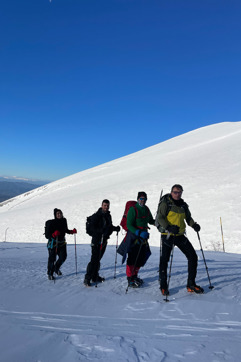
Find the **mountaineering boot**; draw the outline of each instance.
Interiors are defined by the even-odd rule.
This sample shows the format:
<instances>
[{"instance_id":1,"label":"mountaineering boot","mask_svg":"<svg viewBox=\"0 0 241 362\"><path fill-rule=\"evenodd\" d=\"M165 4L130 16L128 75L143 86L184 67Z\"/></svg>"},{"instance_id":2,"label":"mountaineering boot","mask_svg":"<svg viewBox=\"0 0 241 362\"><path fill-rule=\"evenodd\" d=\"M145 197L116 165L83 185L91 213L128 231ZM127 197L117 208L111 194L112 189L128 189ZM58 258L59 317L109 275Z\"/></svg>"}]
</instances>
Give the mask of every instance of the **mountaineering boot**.
<instances>
[{"instance_id":1,"label":"mountaineering boot","mask_svg":"<svg viewBox=\"0 0 241 362\"><path fill-rule=\"evenodd\" d=\"M99 282L104 282L105 280L106 279L98 275L96 279L92 279L92 280L94 283Z\"/></svg>"},{"instance_id":2,"label":"mountaineering boot","mask_svg":"<svg viewBox=\"0 0 241 362\"><path fill-rule=\"evenodd\" d=\"M84 281L84 285L87 287L91 287L91 285L90 280L85 278Z\"/></svg>"},{"instance_id":3,"label":"mountaineering boot","mask_svg":"<svg viewBox=\"0 0 241 362\"><path fill-rule=\"evenodd\" d=\"M169 294L168 286L166 281L162 281L161 283L160 281L160 289L163 296L168 296Z\"/></svg>"},{"instance_id":4,"label":"mountaineering boot","mask_svg":"<svg viewBox=\"0 0 241 362\"><path fill-rule=\"evenodd\" d=\"M160 287L161 292L163 296L168 296L169 294L169 292L167 288L162 288Z\"/></svg>"},{"instance_id":5,"label":"mountaineering boot","mask_svg":"<svg viewBox=\"0 0 241 362\"><path fill-rule=\"evenodd\" d=\"M140 285L137 281L137 280L132 277L127 277L128 282L128 286L132 288L139 288L140 286Z\"/></svg>"},{"instance_id":6,"label":"mountaineering boot","mask_svg":"<svg viewBox=\"0 0 241 362\"><path fill-rule=\"evenodd\" d=\"M62 272L59 270L55 270L55 272L58 276L62 276Z\"/></svg>"},{"instance_id":7,"label":"mountaineering boot","mask_svg":"<svg viewBox=\"0 0 241 362\"><path fill-rule=\"evenodd\" d=\"M51 280L55 280L55 277L53 275L49 274L48 275L48 279Z\"/></svg>"},{"instance_id":8,"label":"mountaineering boot","mask_svg":"<svg viewBox=\"0 0 241 362\"><path fill-rule=\"evenodd\" d=\"M144 281L136 275L137 276L133 276L133 279L138 283L139 283L140 286L143 285Z\"/></svg>"},{"instance_id":9,"label":"mountaineering boot","mask_svg":"<svg viewBox=\"0 0 241 362\"><path fill-rule=\"evenodd\" d=\"M193 292L199 294L200 294L204 293L204 289L199 286L195 284L191 285L187 285L187 291L193 293Z\"/></svg>"}]
</instances>

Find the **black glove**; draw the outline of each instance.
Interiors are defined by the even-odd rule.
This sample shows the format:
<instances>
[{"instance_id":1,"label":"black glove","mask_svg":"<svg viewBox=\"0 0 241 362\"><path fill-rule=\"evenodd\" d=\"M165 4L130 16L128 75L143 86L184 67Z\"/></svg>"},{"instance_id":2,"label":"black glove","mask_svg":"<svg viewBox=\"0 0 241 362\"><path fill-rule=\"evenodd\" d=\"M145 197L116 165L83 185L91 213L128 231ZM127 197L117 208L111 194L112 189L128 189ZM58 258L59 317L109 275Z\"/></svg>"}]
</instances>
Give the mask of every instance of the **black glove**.
<instances>
[{"instance_id":1,"label":"black glove","mask_svg":"<svg viewBox=\"0 0 241 362\"><path fill-rule=\"evenodd\" d=\"M195 222L193 226L191 227L193 228L195 232L199 232L201 229L200 225L199 224Z\"/></svg>"},{"instance_id":2,"label":"black glove","mask_svg":"<svg viewBox=\"0 0 241 362\"><path fill-rule=\"evenodd\" d=\"M173 234L178 234L179 232L179 226L175 225L168 225L166 229L169 230L167 231Z\"/></svg>"},{"instance_id":3,"label":"black glove","mask_svg":"<svg viewBox=\"0 0 241 362\"><path fill-rule=\"evenodd\" d=\"M116 231L117 233L120 232L120 226L118 225L119 226L114 227L116 226L113 226L113 231Z\"/></svg>"}]
</instances>

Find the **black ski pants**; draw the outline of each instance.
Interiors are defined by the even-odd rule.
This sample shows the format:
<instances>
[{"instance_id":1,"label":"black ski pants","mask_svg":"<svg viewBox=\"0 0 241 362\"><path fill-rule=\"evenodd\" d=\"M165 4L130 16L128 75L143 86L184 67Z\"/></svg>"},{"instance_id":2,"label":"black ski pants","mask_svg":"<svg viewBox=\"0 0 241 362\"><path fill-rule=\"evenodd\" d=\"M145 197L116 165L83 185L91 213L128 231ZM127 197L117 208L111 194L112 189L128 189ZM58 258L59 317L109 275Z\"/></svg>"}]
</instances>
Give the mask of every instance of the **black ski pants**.
<instances>
[{"instance_id":1,"label":"black ski pants","mask_svg":"<svg viewBox=\"0 0 241 362\"><path fill-rule=\"evenodd\" d=\"M142 243L138 241L139 242L134 242L129 252L128 251L127 265L132 266L138 267L139 268L145 265L145 263L149 255L148 256L148 252L150 252L149 246L147 242L144 242Z\"/></svg>"},{"instance_id":2,"label":"black ski pants","mask_svg":"<svg viewBox=\"0 0 241 362\"><path fill-rule=\"evenodd\" d=\"M102 244L96 243L91 245L91 259L87 266L85 277L86 280L90 281L91 279L95 282L96 281L99 274L98 274L100 267L100 261L102 258L105 252L107 244L107 241L103 241L103 243Z\"/></svg>"},{"instance_id":3,"label":"black ski pants","mask_svg":"<svg viewBox=\"0 0 241 362\"><path fill-rule=\"evenodd\" d=\"M57 249L56 247L55 247L51 249L48 249L49 256L48 261L48 273L49 275L53 275L54 272L58 272L58 271L63 263L64 263L67 257L67 244L65 243L62 245L58 245ZM56 258L58 254L58 259L56 263Z\"/></svg>"},{"instance_id":4,"label":"black ski pants","mask_svg":"<svg viewBox=\"0 0 241 362\"><path fill-rule=\"evenodd\" d=\"M197 272L197 268L198 260L197 255L192 245L188 239L184 235L176 236L170 236L168 240L166 235L162 235L162 244L160 252L159 278L160 282L161 290L162 288L167 289L167 271L168 263L170 256L173 244L181 250L188 260L188 276L187 285L194 285Z\"/></svg>"}]
</instances>

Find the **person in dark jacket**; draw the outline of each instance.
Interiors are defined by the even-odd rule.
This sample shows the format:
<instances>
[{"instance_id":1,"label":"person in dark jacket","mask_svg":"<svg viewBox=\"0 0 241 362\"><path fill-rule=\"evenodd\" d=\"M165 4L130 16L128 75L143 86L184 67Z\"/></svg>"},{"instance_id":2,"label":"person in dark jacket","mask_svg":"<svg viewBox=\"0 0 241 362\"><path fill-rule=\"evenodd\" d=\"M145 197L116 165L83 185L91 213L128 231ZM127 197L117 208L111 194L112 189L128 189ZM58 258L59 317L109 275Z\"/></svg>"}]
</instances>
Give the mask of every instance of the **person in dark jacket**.
<instances>
[{"instance_id":1,"label":"person in dark jacket","mask_svg":"<svg viewBox=\"0 0 241 362\"><path fill-rule=\"evenodd\" d=\"M67 224L67 220L63 217L63 213L60 209L54 208L54 219L50 223L48 232L49 236L48 244L47 244L49 256L48 261L48 276L49 280L54 280L55 278L53 274L62 275L62 273L60 270L61 265L64 263L67 257L67 250L66 243L65 234L76 234L77 230L74 228L73 230L69 230ZM56 263L57 254L58 255L58 259Z\"/></svg>"},{"instance_id":2,"label":"person in dark jacket","mask_svg":"<svg viewBox=\"0 0 241 362\"><path fill-rule=\"evenodd\" d=\"M92 215L91 221L92 225L92 230L91 253L91 259L87 266L84 282L85 286L91 286L91 279L93 283L102 282L106 280L100 276L99 277L100 261L103 256L105 252L108 240L113 231L120 232L120 226L113 226L112 221L111 215L109 210L110 204L109 200L106 199L102 201L102 204L96 213Z\"/></svg>"},{"instance_id":3,"label":"person in dark jacket","mask_svg":"<svg viewBox=\"0 0 241 362\"><path fill-rule=\"evenodd\" d=\"M194 231L199 232L201 228L199 224L194 221L189 210L188 206L181 197L183 190L182 186L178 184L172 185L171 193L164 195L161 201L158 209L157 218L158 229L161 233L161 239L162 243L160 257L159 276L160 284L160 288L163 295L169 295L167 280L167 271L168 263L171 253L173 247L176 246L182 251L188 260L188 269L187 290L190 292L202 293L205 291L199 286L195 282L196 277L198 260L197 255L191 243L185 235L186 223L194 229Z\"/></svg>"}]
</instances>

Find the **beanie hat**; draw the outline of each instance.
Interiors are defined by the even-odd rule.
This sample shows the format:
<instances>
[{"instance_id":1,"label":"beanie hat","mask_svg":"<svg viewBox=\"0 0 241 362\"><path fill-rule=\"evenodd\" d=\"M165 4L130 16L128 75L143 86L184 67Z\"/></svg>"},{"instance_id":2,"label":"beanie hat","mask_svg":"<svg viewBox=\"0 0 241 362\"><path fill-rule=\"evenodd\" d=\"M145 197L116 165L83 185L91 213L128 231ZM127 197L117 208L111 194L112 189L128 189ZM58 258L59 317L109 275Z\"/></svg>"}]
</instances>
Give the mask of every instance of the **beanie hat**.
<instances>
[{"instance_id":1,"label":"beanie hat","mask_svg":"<svg viewBox=\"0 0 241 362\"><path fill-rule=\"evenodd\" d=\"M137 200L141 197L145 197L147 200L147 194L143 191L140 192L138 192L137 199Z\"/></svg>"},{"instance_id":2,"label":"beanie hat","mask_svg":"<svg viewBox=\"0 0 241 362\"><path fill-rule=\"evenodd\" d=\"M61 212L62 216L63 215L62 211L60 209L56 208L54 210L54 215L55 219L56 217L57 212Z\"/></svg>"}]
</instances>

